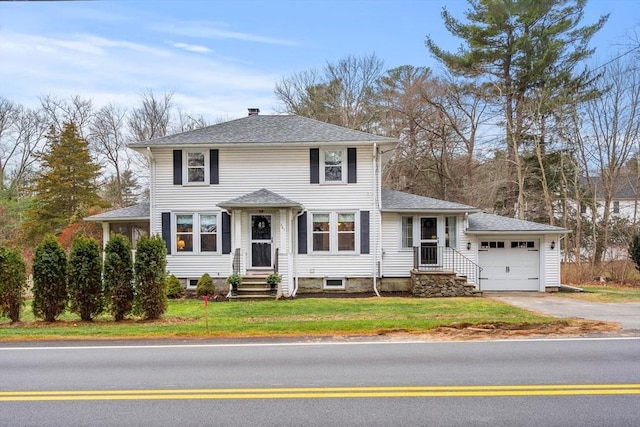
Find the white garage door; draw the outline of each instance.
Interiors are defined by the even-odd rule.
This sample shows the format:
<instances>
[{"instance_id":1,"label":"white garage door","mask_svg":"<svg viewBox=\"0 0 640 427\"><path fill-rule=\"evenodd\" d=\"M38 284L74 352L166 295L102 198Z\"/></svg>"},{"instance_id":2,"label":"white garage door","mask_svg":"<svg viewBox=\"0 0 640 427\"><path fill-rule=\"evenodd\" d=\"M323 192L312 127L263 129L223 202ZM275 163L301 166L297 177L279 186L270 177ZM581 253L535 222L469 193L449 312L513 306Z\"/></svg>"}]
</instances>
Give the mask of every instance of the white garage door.
<instances>
[{"instance_id":1,"label":"white garage door","mask_svg":"<svg viewBox=\"0 0 640 427\"><path fill-rule=\"evenodd\" d=\"M481 289L488 291L538 291L540 283L540 263L539 240L525 239L508 239L480 238L479 255L479 264L482 268L481 276Z\"/></svg>"}]
</instances>

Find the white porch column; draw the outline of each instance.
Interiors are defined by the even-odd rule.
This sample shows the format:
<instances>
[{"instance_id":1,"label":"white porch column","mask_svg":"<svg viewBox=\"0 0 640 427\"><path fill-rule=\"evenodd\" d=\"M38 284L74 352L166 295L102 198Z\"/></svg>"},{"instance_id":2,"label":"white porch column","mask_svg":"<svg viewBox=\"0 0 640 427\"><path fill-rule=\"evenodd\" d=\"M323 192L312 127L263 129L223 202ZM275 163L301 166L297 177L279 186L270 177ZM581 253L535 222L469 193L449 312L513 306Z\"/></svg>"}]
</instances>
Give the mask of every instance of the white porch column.
<instances>
[{"instance_id":1,"label":"white porch column","mask_svg":"<svg viewBox=\"0 0 640 427\"><path fill-rule=\"evenodd\" d=\"M238 209L234 209L232 213L233 231L233 253L235 253L235 249L239 248L240 264L240 274L246 274L246 269L244 251L242 247L242 210Z\"/></svg>"},{"instance_id":2,"label":"white porch column","mask_svg":"<svg viewBox=\"0 0 640 427\"><path fill-rule=\"evenodd\" d=\"M105 249L110 237L109 227L109 223L107 222L102 222L103 240L103 250Z\"/></svg>"}]
</instances>

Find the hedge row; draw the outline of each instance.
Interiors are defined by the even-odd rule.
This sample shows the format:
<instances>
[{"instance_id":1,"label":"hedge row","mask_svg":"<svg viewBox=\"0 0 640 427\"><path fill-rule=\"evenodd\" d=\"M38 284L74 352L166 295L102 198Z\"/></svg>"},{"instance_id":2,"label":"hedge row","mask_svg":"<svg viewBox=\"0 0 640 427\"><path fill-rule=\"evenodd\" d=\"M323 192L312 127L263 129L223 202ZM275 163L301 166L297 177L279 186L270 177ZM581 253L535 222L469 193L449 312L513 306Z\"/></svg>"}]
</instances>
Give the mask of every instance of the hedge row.
<instances>
[{"instance_id":1,"label":"hedge row","mask_svg":"<svg viewBox=\"0 0 640 427\"><path fill-rule=\"evenodd\" d=\"M135 266L132 261L130 244L124 236L114 234L106 245L103 263L99 245L95 240L85 237L76 238L73 242L68 260L64 251L54 236L46 236L35 252L33 262L33 312L35 316L51 323L67 309L79 315L82 320L89 321L107 309L118 322L133 312L147 319L157 319L166 311L167 305L165 290L166 260L166 249L163 241L159 236L141 238L137 245ZM9 317L14 322L19 321L20 309L23 303L26 287L26 268L23 257L16 251L0 246L0 304L2 315Z\"/></svg>"}]
</instances>

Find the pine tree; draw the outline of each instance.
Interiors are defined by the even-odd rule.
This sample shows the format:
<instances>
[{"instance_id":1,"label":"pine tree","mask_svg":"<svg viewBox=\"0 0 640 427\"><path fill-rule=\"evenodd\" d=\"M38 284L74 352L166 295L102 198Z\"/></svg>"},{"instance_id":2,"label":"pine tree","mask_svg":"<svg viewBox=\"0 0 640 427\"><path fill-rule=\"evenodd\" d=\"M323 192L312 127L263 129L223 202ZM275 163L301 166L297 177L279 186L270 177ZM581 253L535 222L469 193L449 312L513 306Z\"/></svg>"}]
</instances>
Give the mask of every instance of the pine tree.
<instances>
[{"instance_id":1,"label":"pine tree","mask_svg":"<svg viewBox=\"0 0 640 427\"><path fill-rule=\"evenodd\" d=\"M67 123L59 136L52 128L48 136L48 151L41 154L41 172L35 182L34 189L34 207L27 212L28 219L26 225L28 238L36 241L45 234L50 233L56 234L74 221L83 217L89 207L105 205L98 195L97 182L100 166L93 161L89 153L87 141L80 136L76 127L73 123Z\"/></svg>"},{"instance_id":2,"label":"pine tree","mask_svg":"<svg viewBox=\"0 0 640 427\"><path fill-rule=\"evenodd\" d=\"M517 187L508 189L505 204L510 211L514 205L518 207L518 216L524 217L524 169L520 156L520 150L530 128L544 124L532 122L541 118L533 118L527 105L529 101L542 98L553 99L560 102L545 101L547 105L561 106L565 96L565 104L574 102L571 97L583 96L590 77L586 72L576 75L574 71L583 61L591 56L594 50L587 47L590 39L607 21L608 15L600 18L595 24L578 27L583 17L586 0L468 0L471 8L466 12L467 24L457 20L445 8L442 13L445 25L449 32L463 40L464 46L454 54L442 49L428 36L426 44L431 53L455 74L474 78L490 84L496 91L495 99L503 110L507 156L510 179Z\"/></svg>"}]
</instances>

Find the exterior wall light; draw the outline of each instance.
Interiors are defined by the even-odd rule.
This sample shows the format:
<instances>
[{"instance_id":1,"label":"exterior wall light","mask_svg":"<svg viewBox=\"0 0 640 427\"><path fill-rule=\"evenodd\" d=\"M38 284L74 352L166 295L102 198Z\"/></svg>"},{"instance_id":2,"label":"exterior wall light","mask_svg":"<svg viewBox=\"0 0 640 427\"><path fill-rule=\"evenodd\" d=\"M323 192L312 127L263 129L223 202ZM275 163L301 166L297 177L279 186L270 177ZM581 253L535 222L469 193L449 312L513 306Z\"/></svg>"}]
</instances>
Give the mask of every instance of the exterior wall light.
<instances>
[{"instance_id":1,"label":"exterior wall light","mask_svg":"<svg viewBox=\"0 0 640 427\"><path fill-rule=\"evenodd\" d=\"M554 241L552 241L550 245L550 249L552 250L555 249L556 242Z\"/></svg>"},{"instance_id":2,"label":"exterior wall light","mask_svg":"<svg viewBox=\"0 0 640 427\"><path fill-rule=\"evenodd\" d=\"M471 242L467 242L467 250L471 250Z\"/></svg>"}]
</instances>

